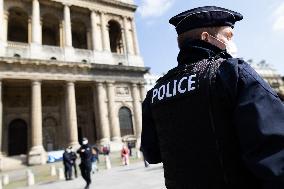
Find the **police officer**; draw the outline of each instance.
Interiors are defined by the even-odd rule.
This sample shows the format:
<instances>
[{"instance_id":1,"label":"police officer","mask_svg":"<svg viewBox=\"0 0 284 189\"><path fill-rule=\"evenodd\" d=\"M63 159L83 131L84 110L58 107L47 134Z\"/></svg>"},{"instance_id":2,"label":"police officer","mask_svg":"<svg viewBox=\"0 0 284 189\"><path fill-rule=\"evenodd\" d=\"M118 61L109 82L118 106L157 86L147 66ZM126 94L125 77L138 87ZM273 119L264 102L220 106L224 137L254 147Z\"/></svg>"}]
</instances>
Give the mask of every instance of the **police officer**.
<instances>
[{"instance_id":1,"label":"police officer","mask_svg":"<svg viewBox=\"0 0 284 189\"><path fill-rule=\"evenodd\" d=\"M75 152L73 150L72 146L69 147L70 151L70 155L71 159L73 162L72 166L73 166L76 179L78 177L77 170L77 166L76 162L77 156Z\"/></svg>"},{"instance_id":2,"label":"police officer","mask_svg":"<svg viewBox=\"0 0 284 189\"><path fill-rule=\"evenodd\" d=\"M63 161L65 173L65 179L67 180L71 180L72 178L72 172L73 160L71 154L71 150L68 146L68 148L66 148L63 154Z\"/></svg>"},{"instance_id":3,"label":"police officer","mask_svg":"<svg viewBox=\"0 0 284 189\"><path fill-rule=\"evenodd\" d=\"M156 86L147 93L147 97L143 103L143 123L141 149L147 161L153 164L163 162L164 168L165 184L168 189L189 189L250 188L255 189L260 188L279 189L284 187L284 106L275 91L243 60L231 57L236 53L236 48L233 42L234 28L235 22L242 20L243 16L239 13L215 6L207 6L189 10L179 14L170 19L170 23L176 27L180 52L178 56L178 65L157 81Z\"/></svg>"},{"instance_id":4,"label":"police officer","mask_svg":"<svg viewBox=\"0 0 284 189\"><path fill-rule=\"evenodd\" d=\"M83 178L86 182L86 186L85 189L89 189L89 187L91 183L91 179L92 161L92 149L90 145L88 143L88 139L84 137L82 140L82 144L80 148L77 151L77 152L80 156L81 160L81 162L79 166L81 171L81 174Z\"/></svg>"}]
</instances>

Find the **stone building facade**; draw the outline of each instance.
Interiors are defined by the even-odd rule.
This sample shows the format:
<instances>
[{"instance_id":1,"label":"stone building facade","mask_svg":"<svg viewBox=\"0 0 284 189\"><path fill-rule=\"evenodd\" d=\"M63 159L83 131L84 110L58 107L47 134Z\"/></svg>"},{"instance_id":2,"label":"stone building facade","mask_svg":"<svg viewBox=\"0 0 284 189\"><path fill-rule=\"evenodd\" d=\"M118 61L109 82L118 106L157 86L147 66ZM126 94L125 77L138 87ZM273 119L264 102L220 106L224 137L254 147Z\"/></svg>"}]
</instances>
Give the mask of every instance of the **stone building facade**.
<instances>
[{"instance_id":1,"label":"stone building facade","mask_svg":"<svg viewBox=\"0 0 284 189\"><path fill-rule=\"evenodd\" d=\"M279 73L269 64L264 60L263 60L259 62L255 62L251 59L247 61L256 71L259 75L261 75L264 80L273 88L281 99L283 102L284 100L284 83L283 79Z\"/></svg>"},{"instance_id":2,"label":"stone building facade","mask_svg":"<svg viewBox=\"0 0 284 189\"><path fill-rule=\"evenodd\" d=\"M144 80L143 76L148 70L144 64L139 52L134 16L137 7L133 4L133 0L0 0L0 148L2 157L7 157L25 154L30 165L46 163L46 152L62 149L70 145L78 148L80 138L87 136L91 144L109 144L114 148L122 143L123 138L131 137L136 139L138 147L141 130L141 104L145 95Z\"/></svg>"}]
</instances>

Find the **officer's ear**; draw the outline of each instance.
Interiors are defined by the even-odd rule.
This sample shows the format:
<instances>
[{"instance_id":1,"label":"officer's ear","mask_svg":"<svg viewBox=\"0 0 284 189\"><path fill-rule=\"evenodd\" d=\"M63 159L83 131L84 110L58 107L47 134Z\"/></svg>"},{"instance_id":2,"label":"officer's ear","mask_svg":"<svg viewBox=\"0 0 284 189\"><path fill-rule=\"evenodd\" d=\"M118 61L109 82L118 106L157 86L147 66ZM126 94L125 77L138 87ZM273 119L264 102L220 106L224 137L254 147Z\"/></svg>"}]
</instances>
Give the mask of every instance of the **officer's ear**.
<instances>
[{"instance_id":1,"label":"officer's ear","mask_svg":"<svg viewBox=\"0 0 284 189\"><path fill-rule=\"evenodd\" d=\"M208 42L209 40L209 36L210 36L208 32L202 32L201 35L201 40Z\"/></svg>"}]
</instances>

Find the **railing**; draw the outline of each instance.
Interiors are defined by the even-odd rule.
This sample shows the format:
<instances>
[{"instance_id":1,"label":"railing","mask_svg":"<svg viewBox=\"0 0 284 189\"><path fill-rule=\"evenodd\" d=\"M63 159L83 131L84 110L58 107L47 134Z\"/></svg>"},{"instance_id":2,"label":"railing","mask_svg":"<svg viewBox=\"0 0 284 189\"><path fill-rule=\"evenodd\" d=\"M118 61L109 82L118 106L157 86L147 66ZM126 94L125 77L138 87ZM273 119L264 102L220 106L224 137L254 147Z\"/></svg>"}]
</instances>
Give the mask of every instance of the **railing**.
<instances>
[{"instance_id":1,"label":"railing","mask_svg":"<svg viewBox=\"0 0 284 189\"><path fill-rule=\"evenodd\" d=\"M8 46L8 47L15 48L29 48L29 44L28 43L18 42L9 41L7 42Z\"/></svg>"}]
</instances>

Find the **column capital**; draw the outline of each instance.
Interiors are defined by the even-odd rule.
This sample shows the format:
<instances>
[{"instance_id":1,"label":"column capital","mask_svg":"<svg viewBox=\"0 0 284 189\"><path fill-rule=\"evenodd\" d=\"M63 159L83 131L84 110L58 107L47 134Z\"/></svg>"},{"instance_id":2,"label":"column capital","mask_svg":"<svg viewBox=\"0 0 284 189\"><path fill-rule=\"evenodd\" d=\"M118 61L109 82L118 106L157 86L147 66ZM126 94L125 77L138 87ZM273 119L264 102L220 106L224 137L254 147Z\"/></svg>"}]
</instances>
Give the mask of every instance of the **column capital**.
<instances>
[{"instance_id":1,"label":"column capital","mask_svg":"<svg viewBox=\"0 0 284 189\"><path fill-rule=\"evenodd\" d=\"M71 5L72 7L72 4L67 2L66 2L61 3L65 6L63 7L68 7L68 9Z\"/></svg>"},{"instance_id":2,"label":"column capital","mask_svg":"<svg viewBox=\"0 0 284 189\"><path fill-rule=\"evenodd\" d=\"M92 13L100 13L102 12L98 10L93 8L89 8L89 11Z\"/></svg>"},{"instance_id":3,"label":"column capital","mask_svg":"<svg viewBox=\"0 0 284 189\"><path fill-rule=\"evenodd\" d=\"M41 84L42 82L42 80L38 79L34 80L31 80L31 83L34 84Z\"/></svg>"},{"instance_id":4,"label":"column capital","mask_svg":"<svg viewBox=\"0 0 284 189\"><path fill-rule=\"evenodd\" d=\"M99 84L103 85L103 83L107 82L104 80L97 80L93 82L97 85Z\"/></svg>"},{"instance_id":5,"label":"column capital","mask_svg":"<svg viewBox=\"0 0 284 189\"><path fill-rule=\"evenodd\" d=\"M138 87L136 86L140 83L136 82L131 82L131 86L134 87Z\"/></svg>"},{"instance_id":6,"label":"column capital","mask_svg":"<svg viewBox=\"0 0 284 189\"><path fill-rule=\"evenodd\" d=\"M142 81L138 83L140 86L145 86L146 84L146 82L144 81Z\"/></svg>"},{"instance_id":7,"label":"column capital","mask_svg":"<svg viewBox=\"0 0 284 189\"><path fill-rule=\"evenodd\" d=\"M116 82L113 80L107 80L106 83L108 85L112 85Z\"/></svg>"},{"instance_id":8,"label":"column capital","mask_svg":"<svg viewBox=\"0 0 284 189\"><path fill-rule=\"evenodd\" d=\"M122 16L123 20L129 20L127 19L131 20L131 17L127 16Z\"/></svg>"},{"instance_id":9,"label":"column capital","mask_svg":"<svg viewBox=\"0 0 284 189\"><path fill-rule=\"evenodd\" d=\"M76 81L74 80L69 80L65 81L66 86L67 85L72 84L74 85Z\"/></svg>"}]
</instances>

